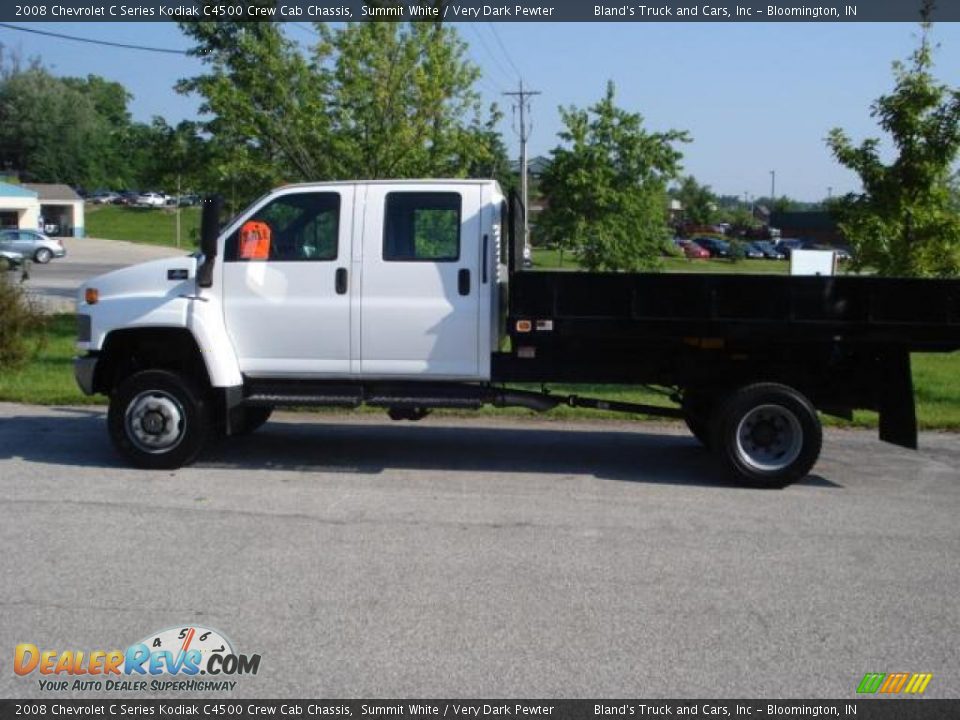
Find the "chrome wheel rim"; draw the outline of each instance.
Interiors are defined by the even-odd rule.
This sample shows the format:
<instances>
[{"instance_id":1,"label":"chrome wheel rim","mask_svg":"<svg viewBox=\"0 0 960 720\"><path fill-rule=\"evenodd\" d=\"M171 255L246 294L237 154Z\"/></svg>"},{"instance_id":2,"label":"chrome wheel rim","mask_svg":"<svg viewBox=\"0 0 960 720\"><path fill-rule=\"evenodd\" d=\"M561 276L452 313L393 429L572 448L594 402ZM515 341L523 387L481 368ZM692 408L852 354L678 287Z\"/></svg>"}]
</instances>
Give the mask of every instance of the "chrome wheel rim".
<instances>
[{"instance_id":1,"label":"chrome wheel rim","mask_svg":"<svg viewBox=\"0 0 960 720\"><path fill-rule=\"evenodd\" d=\"M736 451L739 458L743 463L757 471L771 473L783 471L796 461L801 452L803 444L803 430L798 417L790 410L783 406L770 404L755 407L743 416L736 430Z\"/></svg>"},{"instance_id":2,"label":"chrome wheel rim","mask_svg":"<svg viewBox=\"0 0 960 720\"><path fill-rule=\"evenodd\" d=\"M167 392L158 390L140 392L129 404L125 416L125 422L127 435L133 444L141 451L153 454L168 452L180 444L185 434L186 426L186 417L182 406L176 398Z\"/></svg>"}]
</instances>

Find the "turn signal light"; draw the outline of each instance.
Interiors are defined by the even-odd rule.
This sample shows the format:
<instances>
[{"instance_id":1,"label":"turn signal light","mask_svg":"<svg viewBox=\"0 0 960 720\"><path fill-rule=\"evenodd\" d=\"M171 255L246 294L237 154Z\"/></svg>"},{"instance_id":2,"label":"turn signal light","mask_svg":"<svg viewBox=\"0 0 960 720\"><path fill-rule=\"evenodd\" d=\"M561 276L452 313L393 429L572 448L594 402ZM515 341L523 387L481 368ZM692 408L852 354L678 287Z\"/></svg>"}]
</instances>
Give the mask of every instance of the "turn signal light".
<instances>
[{"instance_id":1,"label":"turn signal light","mask_svg":"<svg viewBox=\"0 0 960 720\"><path fill-rule=\"evenodd\" d=\"M529 320L518 320L516 323L516 331L519 333L527 333L531 332L532 328L532 322Z\"/></svg>"},{"instance_id":2,"label":"turn signal light","mask_svg":"<svg viewBox=\"0 0 960 720\"><path fill-rule=\"evenodd\" d=\"M86 288L84 296L85 298L85 302L90 305L97 304L99 297L99 291L95 288Z\"/></svg>"}]
</instances>

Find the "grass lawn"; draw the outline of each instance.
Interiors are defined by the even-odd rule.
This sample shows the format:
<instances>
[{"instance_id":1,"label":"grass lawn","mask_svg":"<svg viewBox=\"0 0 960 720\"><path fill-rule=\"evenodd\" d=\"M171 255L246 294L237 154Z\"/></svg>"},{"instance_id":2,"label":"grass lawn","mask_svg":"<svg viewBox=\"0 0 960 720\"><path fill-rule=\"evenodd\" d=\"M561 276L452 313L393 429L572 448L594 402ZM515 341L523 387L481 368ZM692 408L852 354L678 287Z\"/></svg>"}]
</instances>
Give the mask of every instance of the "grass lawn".
<instances>
[{"instance_id":1,"label":"grass lawn","mask_svg":"<svg viewBox=\"0 0 960 720\"><path fill-rule=\"evenodd\" d=\"M72 369L75 327L73 314L50 316L46 342L33 361L19 370L6 370L0 374L0 400L47 405L74 404L103 404L105 399L99 396L91 398L82 394L75 384ZM923 429L960 430L960 352L946 355L914 355L913 363L919 421ZM559 394L575 394L657 405L670 405L663 395L636 386L575 386L553 385L550 389ZM617 413L593 411L562 406L549 413L544 417L567 418L613 418L624 420L636 417ZM857 413L853 425L865 427L875 427L876 413ZM507 412L517 415L529 415L533 413L522 409L500 410L486 408L481 412L488 414ZM844 425L848 423L827 418L827 425ZM372 408L371 412L383 412ZM474 414L465 411L458 414Z\"/></svg>"},{"instance_id":2,"label":"grass lawn","mask_svg":"<svg viewBox=\"0 0 960 720\"><path fill-rule=\"evenodd\" d=\"M172 208L142 208L123 206L89 204L85 207L86 217L86 232L90 237L169 246L176 247L176 210ZM181 247L189 249L195 247L198 243L201 212L197 207L181 207Z\"/></svg>"}]
</instances>

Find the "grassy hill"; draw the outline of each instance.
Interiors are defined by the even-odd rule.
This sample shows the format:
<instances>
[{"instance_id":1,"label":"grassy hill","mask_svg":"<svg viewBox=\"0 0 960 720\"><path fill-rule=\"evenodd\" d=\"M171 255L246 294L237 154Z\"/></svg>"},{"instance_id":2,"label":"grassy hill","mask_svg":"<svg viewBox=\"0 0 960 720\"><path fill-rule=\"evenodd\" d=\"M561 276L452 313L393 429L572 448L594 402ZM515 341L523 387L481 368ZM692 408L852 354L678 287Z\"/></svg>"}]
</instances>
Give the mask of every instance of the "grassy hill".
<instances>
[{"instance_id":1,"label":"grassy hill","mask_svg":"<svg viewBox=\"0 0 960 720\"><path fill-rule=\"evenodd\" d=\"M176 208L143 208L109 205L92 205L88 204L85 209L86 213L86 234L92 237L177 247L176 227ZM190 249L197 246L199 241L200 209L196 207L188 207L180 209L181 221L181 247Z\"/></svg>"}]
</instances>

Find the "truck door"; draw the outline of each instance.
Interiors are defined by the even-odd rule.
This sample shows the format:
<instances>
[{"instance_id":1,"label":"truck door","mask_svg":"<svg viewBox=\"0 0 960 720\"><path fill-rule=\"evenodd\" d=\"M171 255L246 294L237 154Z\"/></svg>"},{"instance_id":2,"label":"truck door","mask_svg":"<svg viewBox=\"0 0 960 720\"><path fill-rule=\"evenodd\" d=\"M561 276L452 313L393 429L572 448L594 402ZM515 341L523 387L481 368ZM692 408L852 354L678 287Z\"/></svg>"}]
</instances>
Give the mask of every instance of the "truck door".
<instances>
[{"instance_id":1,"label":"truck door","mask_svg":"<svg viewBox=\"0 0 960 720\"><path fill-rule=\"evenodd\" d=\"M426 183L374 184L367 187L362 259L363 275L360 292L360 374L365 377L433 377L439 379L477 379L479 370L478 351L480 275L480 208L481 186L468 184L442 186Z\"/></svg>"},{"instance_id":2,"label":"truck door","mask_svg":"<svg viewBox=\"0 0 960 720\"><path fill-rule=\"evenodd\" d=\"M346 186L313 191L295 189L273 196L247 216L225 241L223 262L223 300L226 326L238 355L241 371L252 376L317 375L348 375L350 371L350 275L354 187Z\"/></svg>"}]
</instances>

